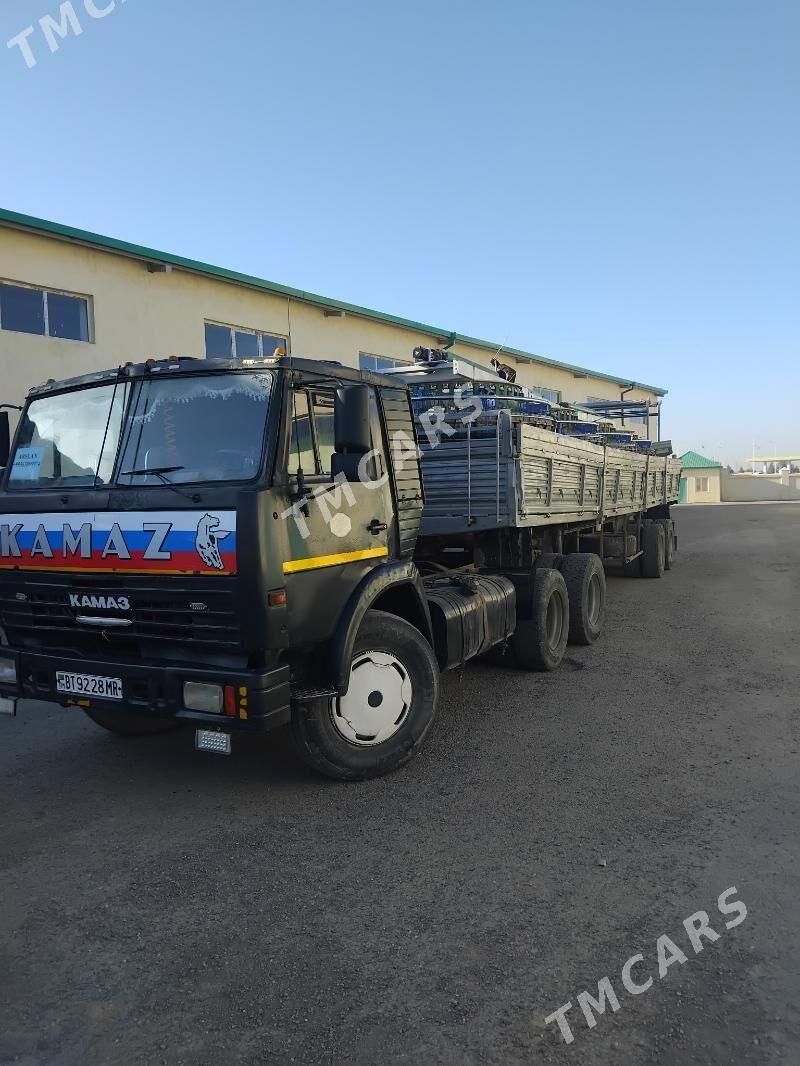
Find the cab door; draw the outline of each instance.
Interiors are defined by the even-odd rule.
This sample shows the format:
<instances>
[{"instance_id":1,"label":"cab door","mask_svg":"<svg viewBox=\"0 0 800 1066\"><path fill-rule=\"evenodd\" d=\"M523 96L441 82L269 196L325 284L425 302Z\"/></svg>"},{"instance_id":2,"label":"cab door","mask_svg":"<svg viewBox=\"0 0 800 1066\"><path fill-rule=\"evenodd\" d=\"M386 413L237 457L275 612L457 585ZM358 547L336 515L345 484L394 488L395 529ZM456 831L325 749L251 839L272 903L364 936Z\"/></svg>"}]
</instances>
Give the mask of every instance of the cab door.
<instances>
[{"instance_id":1,"label":"cab door","mask_svg":"<svg viewBox=\"0 0 800 1066\"><path fill-rule=\"evenodd\" d=\"M386 450L374 390L371 386L371 432L374 452L362 463L363 477L354 481L334 480L331 463L334 452L334 386L299 384L290 389L287 414L288 432L287 471L295 491L291 512L284 521L283 560L291 644L298 646L319 642L329 638L349 597L368 572L396 555L396 536ZM297 490L299 483L304 489L304 507Z\"/></svg>"}]
</instances>

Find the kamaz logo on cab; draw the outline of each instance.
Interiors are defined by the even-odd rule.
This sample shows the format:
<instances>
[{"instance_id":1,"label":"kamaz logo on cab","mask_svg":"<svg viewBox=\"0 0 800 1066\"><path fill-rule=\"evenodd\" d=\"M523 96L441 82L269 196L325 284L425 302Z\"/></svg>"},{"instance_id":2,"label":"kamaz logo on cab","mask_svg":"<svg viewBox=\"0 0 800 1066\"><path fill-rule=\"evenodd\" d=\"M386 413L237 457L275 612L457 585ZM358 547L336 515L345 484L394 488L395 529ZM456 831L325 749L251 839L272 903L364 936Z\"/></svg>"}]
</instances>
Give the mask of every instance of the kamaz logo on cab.
<instances>
[{"instance_id":1,"label":"kamaz logo on cab","mask_svg":"<svg viewBox=\"0 0 800 1066\"><path fill-rule=\"evenodd\" d=\"M94 609L128 611L130 610L130 602L128 598L124 596L99 596L84 594L69 594L69 606L76 608L90 608Z\"/></svg>"}]
</instances>

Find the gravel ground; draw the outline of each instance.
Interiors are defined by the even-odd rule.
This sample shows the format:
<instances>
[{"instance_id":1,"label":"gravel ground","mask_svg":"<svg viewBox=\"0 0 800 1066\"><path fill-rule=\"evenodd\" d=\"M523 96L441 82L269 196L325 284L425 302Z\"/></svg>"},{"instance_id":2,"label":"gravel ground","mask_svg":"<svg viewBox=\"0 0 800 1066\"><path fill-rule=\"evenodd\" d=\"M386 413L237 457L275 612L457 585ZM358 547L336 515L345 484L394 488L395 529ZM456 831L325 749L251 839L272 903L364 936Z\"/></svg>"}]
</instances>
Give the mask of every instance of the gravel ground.
<instances>
[{"instance_id":1,"label":"gravel ground","mask_svg":"<svg viewBox=\"0 0 800 1066\"><path fill-rule=\"evenodd\" d=\"M293 758L284 732L239 745L231 759L195 754L188 734L125 741L102 732L78 712L28 703L16 719L1 719L0 916L0 1062L29 1064L410 1063L745 1064L800 1061L800 906L797 901L799 808L800 506L677 508L679 548L675 569L658 582L610 577L607 632L595 647L573 649L559 673L533 676L477 664L446 678L438 722L426 750L410 767L377 782L341 786L316 777ZM620 1005L587 1029L576 997L609 976ZM696 956L681 923L702 908L721 936ZM738 927L726 930L715 901L734 884L749 913ZM655 941L666 933L688 957L658 978ZM633 997L622 988L620 968L641 951L634 978L656 977L648 991ZM545 1017L568 1001L575 1040L568 1045Z\"/></svg>"}]
</instances>

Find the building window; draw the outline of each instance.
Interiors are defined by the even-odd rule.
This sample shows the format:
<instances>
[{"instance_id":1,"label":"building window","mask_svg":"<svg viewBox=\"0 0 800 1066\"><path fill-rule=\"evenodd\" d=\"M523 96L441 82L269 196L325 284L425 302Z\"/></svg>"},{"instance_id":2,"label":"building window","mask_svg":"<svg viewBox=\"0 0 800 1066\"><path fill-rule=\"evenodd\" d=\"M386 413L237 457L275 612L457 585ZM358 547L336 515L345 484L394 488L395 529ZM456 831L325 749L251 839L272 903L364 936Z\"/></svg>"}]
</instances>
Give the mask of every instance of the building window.
<instances>
[{"instance_id":1,"label":"building window","mask_svg":"<svg viewBox=\"0 0 800 1066\"><path fill-rule=\"evenodd\" d=\"M410 365L405 361L395 360L367 353L359 352L359 369L375 372L381 372L385 370Z\"/></svg>"},{"instance_id":2,"label":"building window","mask_svg":"<svg viewBox=\"0 0 800 1066\"><path fill-rule=\"evenodd\" d=\"M694 487L696 492L701 493L705 493L709 491L709 477L694 477Z\"/></svg>"},{"instance_id":3,"label":"building window","mask_svg":"<svg viewBox=\"0 0 800 1066\"><path fill-rule=\"evenodd\" d=\"M287 341L285 337L239 327L224 325L205 321L205 334L206 358L237 359L251 359L270 358L276 355L285 355L287 351Z\"/></svg>"},{"instance_id":4,"label":"building window","mask_svg":"<svg viewBox=\"0 0 800 1066\"><path fill-rule=\"evenodd\" d=\"M61 292L22 285L0 282L0 329L43 336L89 342L90 338L89 323L89 302L87 298Z\"/></svg>"}]
</instances>

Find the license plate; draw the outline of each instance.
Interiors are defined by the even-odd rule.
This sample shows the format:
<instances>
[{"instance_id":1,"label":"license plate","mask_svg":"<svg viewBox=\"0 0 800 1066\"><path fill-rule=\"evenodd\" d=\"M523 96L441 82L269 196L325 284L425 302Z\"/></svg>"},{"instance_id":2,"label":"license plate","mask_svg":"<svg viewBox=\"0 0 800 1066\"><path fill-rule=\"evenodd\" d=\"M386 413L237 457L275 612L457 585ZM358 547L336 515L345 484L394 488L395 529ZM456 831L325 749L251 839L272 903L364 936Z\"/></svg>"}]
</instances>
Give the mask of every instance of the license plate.
<instances>
[{"instance_id":1,"label":"license plate","mask_svg":"<svg viewBox=\"0 0 800 1066\"><path fill-rule=\"evenodd\" d=\"M123 687L121 679L100 676L62 672L56 672L56 689L60 693L119 700L123 699Z\"/></svg>"}]
</instances>

